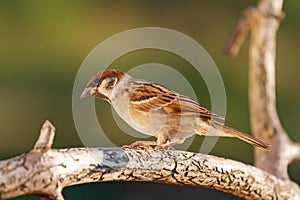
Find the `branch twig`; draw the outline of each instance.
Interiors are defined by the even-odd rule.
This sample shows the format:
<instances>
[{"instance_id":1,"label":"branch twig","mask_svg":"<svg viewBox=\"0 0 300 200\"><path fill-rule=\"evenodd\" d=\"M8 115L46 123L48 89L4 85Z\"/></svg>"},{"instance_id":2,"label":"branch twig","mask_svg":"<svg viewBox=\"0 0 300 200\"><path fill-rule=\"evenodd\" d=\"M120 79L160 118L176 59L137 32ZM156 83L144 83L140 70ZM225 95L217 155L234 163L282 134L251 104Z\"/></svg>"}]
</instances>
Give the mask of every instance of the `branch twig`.
<instances>
[{"instance_id":1,"label":"branch twig","mask_svg":"<svg viewBox=\"0 0 300 200\"><path fill-rule=\"evenodd\" d=\"M82 148L60 149L51 149L43 148L38 150L34 149L28 153L6 160L0 162L0 199L7 198L11 198L22 195L31 194L39 195L43 199L63 199L62 192L64 187L78 184L94 182L115 181L149 181L179 185L184 185L199 186L217 189L241 197L251 199L300 199L300 188L294 183L288 180L282 180L257 168L235 161L214 156L180 151L166 151L124 148ZM47 141L43 139L41 143L49 144L53 141L54 131L54 127L47 121L43 126L37 144L41 138L47 138ZM51 137L43 137L51 132Z\"/></svg>"},{"instance_id":2,"label":"branch twig","mask_svg":"<svg viewBox=\"0 0 300 200\"><path fill-rule=\"evenodd\" d=\"M55 127L47 120L46 120L43 125L41 129L39 137L35 144L34 149L32 150L36 151L41 150L46 150L51 148L52 146L55 134Z\"/></svg>"}]
</instances>

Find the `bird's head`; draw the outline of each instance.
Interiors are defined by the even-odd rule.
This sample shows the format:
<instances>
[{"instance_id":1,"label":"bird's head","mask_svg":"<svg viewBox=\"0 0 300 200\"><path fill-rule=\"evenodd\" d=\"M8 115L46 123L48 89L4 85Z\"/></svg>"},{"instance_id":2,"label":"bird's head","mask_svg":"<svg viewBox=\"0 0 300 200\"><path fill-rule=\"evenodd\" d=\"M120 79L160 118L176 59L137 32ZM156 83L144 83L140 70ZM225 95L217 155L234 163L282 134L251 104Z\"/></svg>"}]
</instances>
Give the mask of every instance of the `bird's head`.
<instances>
[{"instance_id":1,"label":"bird's head","mask_svg":"<svg viewBox=\"0 0 300 200\"><path fill-rule=\"evenodd\" d=\"M106 99L104 100L110 101L112 92L115 87L125 74L126 73L115 70L105 70L105 71L97 73L91 78L83 92L80 97L80 98L84 98L90 96L95 96L99 98Z\"/></svg>"}]
</instances>

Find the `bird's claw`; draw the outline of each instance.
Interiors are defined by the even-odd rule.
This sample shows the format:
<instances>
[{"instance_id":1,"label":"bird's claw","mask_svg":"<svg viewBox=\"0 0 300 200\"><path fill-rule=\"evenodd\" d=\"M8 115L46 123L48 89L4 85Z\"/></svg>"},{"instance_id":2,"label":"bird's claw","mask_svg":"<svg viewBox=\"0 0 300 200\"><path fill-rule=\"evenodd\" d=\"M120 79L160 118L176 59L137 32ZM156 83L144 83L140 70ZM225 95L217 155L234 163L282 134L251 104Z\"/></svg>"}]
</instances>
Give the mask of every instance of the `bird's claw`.
<instances>
[{"instance_id":1,"label":"bird's claw","mask_svg":"<svg viewBox=\"0 0 300 200\"><path fill-rule=\"evenodd\" d=\"M123 148L137 148L147 150L153 150L153 147L152 149L151 145L155 145L156 143L153 142L155 141L137 141L129 145L123 145Z\"/></svg>"},{"instance_id":2,"label":"bird's claw","mask_svg":"<svg viewBox=\"0 0 300 200\"><path fill-rule=\"evenodd\" d=\"M156 145L155 150L174 150L174 149L173 145L169 144L165 145L157 146Z\"/></svg>"}]
</instances>

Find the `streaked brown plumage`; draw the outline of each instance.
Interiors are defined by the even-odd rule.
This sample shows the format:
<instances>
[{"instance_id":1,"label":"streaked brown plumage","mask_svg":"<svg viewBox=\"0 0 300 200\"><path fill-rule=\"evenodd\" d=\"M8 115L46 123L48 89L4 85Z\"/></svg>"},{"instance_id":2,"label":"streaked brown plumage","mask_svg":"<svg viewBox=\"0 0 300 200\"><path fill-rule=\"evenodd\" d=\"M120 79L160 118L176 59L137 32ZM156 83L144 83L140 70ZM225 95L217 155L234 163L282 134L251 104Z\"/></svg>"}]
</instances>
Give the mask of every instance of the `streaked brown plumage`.
<instances>
[{"instance_id":1,"label":"streaked brown plumage","mask_svg":"<svg viewBox=\"0 0 300 200\"><path fill-rule=\"evenodd\" d=\"M106 70L93 76L81 96L81 97L94 96L108 100L120 117L132 127L144 134L157 137L156 145L163 147L182 143L187 138L196 133L200 135L215 136L236 137L255 146L269 150L271 149L270 145L262 141L247 134L221 124L213 119L223 119L223 117L211 112L195 101L186 96L177 93L161 85L141 80L134 79L126 73L115 70ZM220 134L218 130L222 130Z\"/></svg>"}]
</instances>

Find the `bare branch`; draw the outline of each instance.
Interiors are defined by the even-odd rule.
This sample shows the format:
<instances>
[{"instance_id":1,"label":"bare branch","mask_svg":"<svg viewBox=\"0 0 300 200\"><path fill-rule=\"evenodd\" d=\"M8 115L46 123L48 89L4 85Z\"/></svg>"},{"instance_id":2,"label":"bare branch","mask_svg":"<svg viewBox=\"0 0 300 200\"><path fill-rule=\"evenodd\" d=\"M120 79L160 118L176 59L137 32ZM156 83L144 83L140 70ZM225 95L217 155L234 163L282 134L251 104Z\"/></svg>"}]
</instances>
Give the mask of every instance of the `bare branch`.
<instances>
[{"instance_id":1,"label":"bare branch","mask_svg":"<svg viewBox=\"0 0 300 200\"><path fill-rule=\"evenodd\" d=\"M224 50L226 54L233 56L235 56L239 53L240 49L244 42L248 32L249 32L250 26L248 19L250 17L246 17L249 12L247 9L244 13L245 17L242 17L237 24L232 33L226 45Z\"/></svg>"},{"instance_id":2,"label":"bare branch","mask_svg":"<svg viewBox=\"0 0 300 200\"><path fill-rule=\"evenodd\" d=\"M300 144L298 143L291 143L290 142L289 147L290 148L286 149L287 158L289 163L290 163L296 160L300 160Z\"/></svg>"},{"instance_id":3,"label":"bare branch","mask_svg":"<svg viewBox=\"0 0 300 200\"><path fill-rule=\"evenodd\" d=\"M257 8L251 8L246 10L242 19L250 25L251 34L249 56L249 96L251 123L253 133L256 137L264 139L272 145L272 151L270 152L262 151L258 149L255 150L255 165L260 168L282 179L289 179L287 168L288 164L294 160L300 158L299 144L293 144L282 127L277 113L276 106L275 75L275 62L276 40L276 35L280 22L284 15L282 11L283 0L260 0ZM238 35L244 33L235 29L233 35L235 38L244 37ZM236 45L240 46L240 42L234 42L230 45L233 50Z\"/></svg>"},{"instance_id":4,"label":"bare branch","mask_svg":"<svg viewBox=\"0 0 300 200\"><path fill-rule=\"evenodd\" d=\"M248 199L300 199L300 188L294 183L288 180L282 180L257 168L235 161L214 156L181 151L144 149L125 148L82 148L60 149L46 149L34 150L11 159L5 160L0 162L0 199L11 198L28 194L34 194L40 196L40 199L53 199L64 200L61 192L64 187L83 183L113 181L134 181L157 182L178 185L200 186L220 190L241 197ZM51 127L47 132L54 136L54 127L46 122L41 131L42 136L45 132L45 127Z\"/></svg>"},{"instance_id":5,"label":"bare branch","mask_svg":"<svg viewBox=\"0 0 300 200\"><path fill-rule=\"evenodd\" d=\"M0 198L12 198L20 195L31 194L41 195L53 199L62 199L61 191L64 187L83 183L113 181L151 181L179 185L186 185L207 187L212 188L233 194L240 197L255 199L299 199L300 190L297 185L289 181L283 181L257 168L238 162L209 155L196 154L188 152L178 151L160 151L137 149L123 148L74 148L72 149L54 149L41 152L28 153L12 159L0 162L1 173L0 194Z\"/></svg>"}]
</instances>

